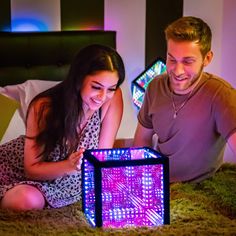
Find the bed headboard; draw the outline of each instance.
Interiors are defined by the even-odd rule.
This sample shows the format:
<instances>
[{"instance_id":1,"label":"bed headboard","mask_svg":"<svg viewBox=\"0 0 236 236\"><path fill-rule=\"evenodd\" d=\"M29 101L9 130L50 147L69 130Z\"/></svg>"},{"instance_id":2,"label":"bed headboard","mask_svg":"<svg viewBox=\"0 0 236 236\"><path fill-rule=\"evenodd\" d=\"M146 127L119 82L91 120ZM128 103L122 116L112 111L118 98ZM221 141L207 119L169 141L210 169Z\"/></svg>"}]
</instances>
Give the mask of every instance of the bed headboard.
<instances>
[{"instance_id":1,"label":"bed headboard","mask_svg":"<svg viewBox=\"0 0 236 236\"><path fill-rule=\"evenodd\" d=\"M83 47L93 43L97 43L107 45L116 48L116 31L58 31L56 32L25 32L21 33L15 32L0 32L0 86L18 84L28 80L47 80L56 81L63 80L68 72L69 66L76 53Z\"/></svg>"}]
</instances>

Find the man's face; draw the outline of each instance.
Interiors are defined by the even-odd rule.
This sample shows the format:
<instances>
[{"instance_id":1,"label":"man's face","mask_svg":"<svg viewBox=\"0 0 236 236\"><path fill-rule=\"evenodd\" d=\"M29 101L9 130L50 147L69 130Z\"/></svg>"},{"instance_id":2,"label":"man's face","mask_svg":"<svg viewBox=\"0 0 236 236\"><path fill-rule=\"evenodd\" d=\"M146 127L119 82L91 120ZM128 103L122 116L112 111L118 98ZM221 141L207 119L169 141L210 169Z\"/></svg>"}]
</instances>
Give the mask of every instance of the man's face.
<instances>
[{"instance_id":1,"label":"man's face","mask_svg":"<svg viewBox=\"0 0 236 236\"><path fill-rule=\"evenodd\" d=\"M174 41L170 39L167 43L167 62L166 60L167 71L169 78L170 87L175 93L179 94L183 94L187 93L191 90L194 85L194 82L200 77L202 72L205 65L205 60L202 55L200 50L200 46L196 42L186 41Z\"/></svg>"}]
</instances>

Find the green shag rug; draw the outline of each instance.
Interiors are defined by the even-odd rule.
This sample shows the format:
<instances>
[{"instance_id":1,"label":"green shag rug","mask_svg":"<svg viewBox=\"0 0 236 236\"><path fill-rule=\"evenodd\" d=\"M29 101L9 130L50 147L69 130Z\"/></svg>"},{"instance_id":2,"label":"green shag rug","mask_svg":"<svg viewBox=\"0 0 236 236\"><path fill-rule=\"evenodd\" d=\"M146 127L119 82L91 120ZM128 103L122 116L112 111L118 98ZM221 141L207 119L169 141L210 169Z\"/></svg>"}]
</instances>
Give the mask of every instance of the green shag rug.
<instances>
[{"instance_id":1,"label":"green shag rug","mask_svg":"<svg viewBox=\"0 0 236 236\"><path fill-rule=\"evenodd\" d=\"M114 229L92 228L85 219L81 210L81 203L79 203L59 209L37 211L33 211L18 213L4 210L0 210L0 236L10 236L31 235L36 236L40 235L55 236L62 236L93 235L97 236L110 235L119 236L128 235L132 236L155 235L170 235L174 236L191 235L204 235L208 236L215 235L236 235L236 165L225 163L213 178L209 179L197 184L181 183L172 184L170 188L170 225L165 225L157 227L145 228L132 228Z\"/></svg>"}]
</instances>

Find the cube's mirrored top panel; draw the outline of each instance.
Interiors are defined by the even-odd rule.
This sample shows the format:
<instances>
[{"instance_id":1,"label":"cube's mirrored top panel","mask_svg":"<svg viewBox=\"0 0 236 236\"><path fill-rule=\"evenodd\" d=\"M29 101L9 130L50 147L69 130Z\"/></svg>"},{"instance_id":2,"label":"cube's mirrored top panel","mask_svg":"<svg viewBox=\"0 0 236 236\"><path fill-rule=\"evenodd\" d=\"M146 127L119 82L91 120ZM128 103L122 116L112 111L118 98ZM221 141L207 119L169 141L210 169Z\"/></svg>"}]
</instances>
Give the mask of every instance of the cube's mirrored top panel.
<instances>
[{"instance_id":1,"label":"cube's mirrored top panel","mask_svg":"<svg viewBox=\"0 0 236 236\"><path fill-rule=\"evenodd\" d=\"M141 148L132 148L128 149L118 149L100 150L92 151L91 154L98 160L102 162L104 161L108 161L121 160L121 161L128 160L141 160L149 158L156 158L160 157L158 154L151 151L147 149Z\"/></svg>"}]
</instances>

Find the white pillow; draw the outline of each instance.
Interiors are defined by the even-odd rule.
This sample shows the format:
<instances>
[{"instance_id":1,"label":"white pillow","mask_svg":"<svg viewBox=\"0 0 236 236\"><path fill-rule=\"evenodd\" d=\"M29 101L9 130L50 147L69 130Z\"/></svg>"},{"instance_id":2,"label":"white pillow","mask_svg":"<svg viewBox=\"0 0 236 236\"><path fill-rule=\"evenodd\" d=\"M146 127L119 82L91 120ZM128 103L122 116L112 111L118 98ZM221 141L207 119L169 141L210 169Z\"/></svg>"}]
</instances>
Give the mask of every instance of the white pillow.
<instances>
[{"instance_id":1,"label":"white pillow","mask_svg":"<svg viewBox=\"0 0 236 236\"><path fill-rule=\"evenodd\" d=\"M24 135L25 133L25 120L26 116L27 108L31 100L38 94L54 86L59 83L61 82L59 81L55 81L35 80L29 80L21 84L5 86L6 87L0 87L0 93L11 98L16 100L20 102L20 108L17 109L12 118L9 124L7 129L4 134L0 142L0 144L2 144L15 138L19 136L20 135Z\"/></svg>"},{"instance_id":2,"label":"white pillow","mask_svg":"<svg viewBox=\"0 0 236 236\"><path fill-rule=\"evenodd\" d=\"M59 83L60 83L60 81L56 81L36 80L27 80L27 81L21 84L14 85L10 85L0 88L0 93L1 93L20 102L21 107L19 109L19 115L23 118L21 119L25 120L28 106L31 100L38 94L54 86Z\"/></svg>"}]
</instances>

